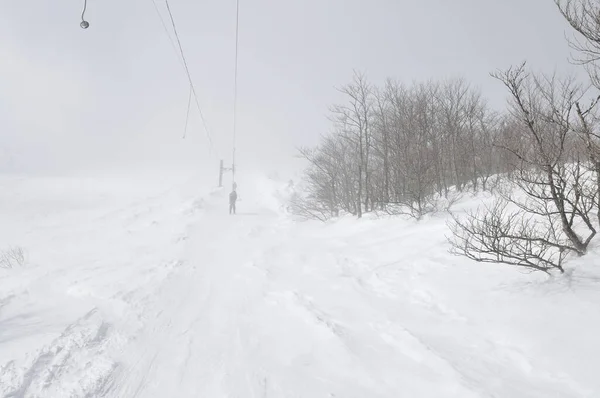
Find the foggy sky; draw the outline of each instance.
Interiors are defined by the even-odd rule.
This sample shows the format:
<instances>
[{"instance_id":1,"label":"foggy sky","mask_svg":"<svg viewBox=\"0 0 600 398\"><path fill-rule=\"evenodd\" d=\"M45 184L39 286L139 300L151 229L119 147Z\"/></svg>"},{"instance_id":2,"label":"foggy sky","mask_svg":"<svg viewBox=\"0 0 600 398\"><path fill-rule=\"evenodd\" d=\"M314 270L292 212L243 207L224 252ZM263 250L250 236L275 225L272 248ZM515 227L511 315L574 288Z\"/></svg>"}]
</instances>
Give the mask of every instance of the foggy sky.
<instances>
[{"instance_id":1,"label":"foggy sky","mask_svg":"<svg viewBox=\"0 0 600 398\"><path fill-rule=\"evenodd\" d=\"M154 8L152 0L89 0L86 18L91 24L87 31L79 27L83 1L2 0L0 8L0 171L42 173L164 170L178 172L216 167L219 158L231 163L235 22L235 0L169 0L214 147L210 149L196 109L192 107L186 140L182 140L189 86L183 69ZM570 51L564 36L572 34L551 0L313 0L293 1L241 0L240 13L238 132L238 167L276 169L294 153L294 145L312 145L331 128L326 118L327 107L341 97L334 88L350 81L353 69L364 72L374 84L390 77L406 82L462 76L481 89L494 108L503 108L506 96L503 87L488 74L526 60L534 70L584 75L581 69L568 63ZM169 23L163 0L156 0L165 21Z\"/></svg>"}]
</instances>

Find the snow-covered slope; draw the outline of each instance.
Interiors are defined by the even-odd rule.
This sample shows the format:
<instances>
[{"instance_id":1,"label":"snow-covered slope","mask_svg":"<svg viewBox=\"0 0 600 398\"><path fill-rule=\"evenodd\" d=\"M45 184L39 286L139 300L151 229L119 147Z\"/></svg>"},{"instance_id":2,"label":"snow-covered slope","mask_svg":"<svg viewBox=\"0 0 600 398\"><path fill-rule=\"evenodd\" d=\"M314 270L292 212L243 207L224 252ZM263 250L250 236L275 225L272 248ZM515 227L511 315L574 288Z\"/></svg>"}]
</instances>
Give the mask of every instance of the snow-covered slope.
<instances>
[{"instance_id":1,"label":"snow-covered slope","mask_svg":"<svg viewBox=\"0 0 600 398\"><path fill-rule=\"evenodd\" d=\"M25 267L0 271L0 397L492 397L531 398L600 396L600 347L595 334L600 322L600 271L600 251L586 256L569 275L557 278L523 274L507 266L481 265L447 254L445 217L436 215L419 223L393 218L356 220L348 218L329 223L295 223L284 205L294 186L275 175L240 174L238 185L240 199L237 216L227 215L227 192L193 180L140 189L134 181L30 180L0 179L0 243L24 246L29 258ZM474 199L461 205L464 209L476 204Z\"/></svg>"}]
</instances>

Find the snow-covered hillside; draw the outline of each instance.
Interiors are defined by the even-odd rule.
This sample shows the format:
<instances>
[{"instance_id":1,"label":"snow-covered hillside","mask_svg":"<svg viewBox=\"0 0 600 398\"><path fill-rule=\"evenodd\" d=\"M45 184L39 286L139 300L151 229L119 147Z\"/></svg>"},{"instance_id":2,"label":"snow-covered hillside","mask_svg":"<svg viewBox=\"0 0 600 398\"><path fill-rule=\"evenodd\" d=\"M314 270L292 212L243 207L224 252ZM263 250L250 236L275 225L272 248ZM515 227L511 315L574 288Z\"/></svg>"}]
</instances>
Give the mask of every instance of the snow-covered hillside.
<instances>
[{"instance_id":1,"label":"snow-covered hillside","mask_svg":"<svg viewBox=\"0 0 600 398\"><path fill-rule=\"evenodd\" d=\"M237 216L227 214L227 190L215 189L205 182L192 179L159 184L122 179L0 179L0 247L21 246L28 252L25 266L0 270L0 397L428 397L567 398L600 396L600 344L596 337L600 321L600 250L590 254L565 276L551 278L523 273L505 265L481 265L447 253L445 216L439 215L417 222L393 218L341 219L331 223L295 222L284 203L294 189L287 180L274 175L240 174L238 186L240 198ZM461 202L461 209L477 205L477 199Z\"/></svg>"}]
</instances>

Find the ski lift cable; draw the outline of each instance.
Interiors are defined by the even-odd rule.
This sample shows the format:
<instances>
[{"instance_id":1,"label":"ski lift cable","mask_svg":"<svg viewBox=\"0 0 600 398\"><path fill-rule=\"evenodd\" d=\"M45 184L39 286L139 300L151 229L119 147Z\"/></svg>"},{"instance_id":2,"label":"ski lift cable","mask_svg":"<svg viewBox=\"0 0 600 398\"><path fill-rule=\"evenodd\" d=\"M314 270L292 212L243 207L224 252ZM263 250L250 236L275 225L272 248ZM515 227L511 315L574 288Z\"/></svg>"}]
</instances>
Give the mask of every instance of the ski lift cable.
<instances>
[{"instance_id":1,"label":"ski lift cable","mask_svg":"<svg viewBox=\"0 0 600 398\"><path fill-rule=\"evenodd\" d=\"M187 109L185 125L183 138L185 139L186 137L190 111L192 95L192 90L190 85L190 87L188 99Z\"/></svg>"},{"instance_id":2,"label":"ski lift cable","mask_svg":"<svg viewBox=\"0 0 600 398\"><path fill-rule=\"evenodd\" d=\"M173 49L177 55L178 62L179 62L182 67L183 69L184 67L183 63L179 55L179 53L177 49L174 41L169 31L165 21L156 2L156 0L152 0L155 10L160 20L162 26L166 34Z\"/></svg>"},{"instance_id":3,"label":"ski lift cable","mask_svg":"<svg viewBox=\"0 0 600 398\"><path fill-rule=\"evenodd\" d=\"M185 56L177 30L176 26L169 4L168 0L165 0L165 2L173 28L174 33L178 44L181 55L188 80L190 84L191 90L193 94L196 106L198 110L206 133L209 143L211 150L213 146L212 141L205 119L199 103L198 97L191 76L187 63Z\"/></svg>"},{"instance_id":4,"label":"ski lift cable","mask_svg":"<svg viewBox=\"0 0 600 398\"><path fill-rule=\"evenodd\" d=\"M185 67L180 57L174 41L171 35L156 1L157 0L152 0L155 10L160 20L162 26L167 36L172 47L176 54L179 63L185 71ZM188 99L185 124L183 137L181 138L185 139L187 135L187 130L191 105L192 91L190 86L189 94Z\"/></svg>"},{"instance_id":5,"label":"ski lift cable","mask_svg":"<svg viewBox=\"0 0 600 398\"><path fill-rule=\"evenodd\" d=\"M200 106L187 64L181 43L177 31L174 19L169 6L168 0L165 0L165 2L179 47L181 55L181 60L178 56L178 61L184 68L187 75L190 86L190 91L188 101L185 126L183 138L186 138L192 94L193 93L195 100L209 143L211 150L213 146L208 128ZM174 51L177 52L173 39L168 29L156 2L156 0L152 0L155 9L158 15L162 25ZM89 27L89 23L85 19L85 14L87 10L87 0L84 0L83 10L81 16L82 20L80 24L81 28L86 29Z\"/></svg>"}]
</instances>

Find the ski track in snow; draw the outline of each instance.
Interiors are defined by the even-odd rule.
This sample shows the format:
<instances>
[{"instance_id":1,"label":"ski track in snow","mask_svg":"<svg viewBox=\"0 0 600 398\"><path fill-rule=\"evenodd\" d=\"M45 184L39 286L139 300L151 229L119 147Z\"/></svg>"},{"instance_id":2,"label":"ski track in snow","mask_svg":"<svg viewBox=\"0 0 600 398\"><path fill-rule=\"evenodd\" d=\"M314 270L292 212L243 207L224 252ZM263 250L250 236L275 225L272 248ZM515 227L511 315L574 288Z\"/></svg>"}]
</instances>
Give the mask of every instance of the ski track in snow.
<instances>
[{"instance_id":1,"label":"ski track in snow","mask_svg":"<svg viewBox=\"0 0 600 398\"><path fill-rule=\"evenodd\" d=\"M237 216L226 215L226 191L215 191L203 197L171 197L169 192L98 214L78 230L57 232L49 241L66 242L74 232L85 240L108 239L99 228L123 230L101 249L115 248L130 257L111 256L111 267L88 246L70 248L72 256L79 259L82 268L58 267L53 271L19 270L34 282L29 285L7 272L7 280L15 287L0 290L0 396L7 398L54 397L392 397L571 398L600 396L599 386L592 369L599 364L600 347L584 345L596 337L581 336L582 343L556 340L562 331L546 330L543 315L552 315L554 306L577 287L549 281L547 286L501 267L483 268L445 254L443 221L430 220L417 224L405 221L343 220L331 225L295 224L280 208L273 192L279 186L265 178L257 178L256 185L245 190ZM592 278L584 278L591 296L577 296L575 303L591 315L599 297ZM587 354L596 361L572 371L573 358ZM554 356L544 350L554 344L566 346ZM544 294L554 302L541 304ZM50 324L55 315L64 323ZM52 277L53 287L42 283ZM569 281L585 286L574 276ZM495 280L508 272L511 277ZM2 356L2 349L14 349ZM519 302L527 309L519 312Z\"/></svg>"}]
</instances>

